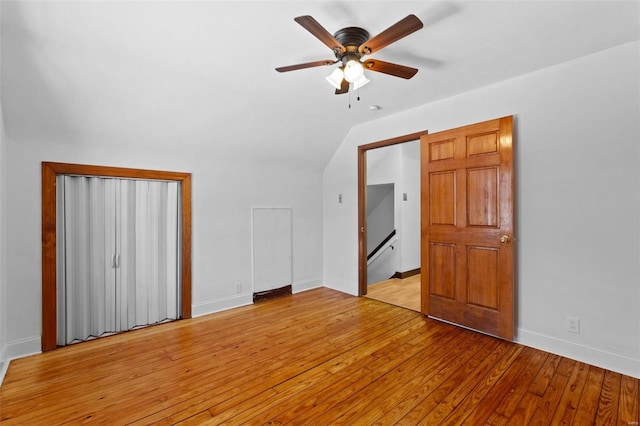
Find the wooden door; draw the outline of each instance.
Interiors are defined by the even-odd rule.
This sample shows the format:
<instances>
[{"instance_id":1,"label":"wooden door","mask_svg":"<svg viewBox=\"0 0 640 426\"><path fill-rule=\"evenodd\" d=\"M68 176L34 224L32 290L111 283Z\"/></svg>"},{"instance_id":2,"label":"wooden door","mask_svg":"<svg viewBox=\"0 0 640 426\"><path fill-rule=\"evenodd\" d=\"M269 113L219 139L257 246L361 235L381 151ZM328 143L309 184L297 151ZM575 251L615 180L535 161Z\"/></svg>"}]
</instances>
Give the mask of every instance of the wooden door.
<instances>
[{"instance_id":1,"label":"wooden door","mask_svg":"<svg viewBox=\"0 0 640 426\"><path fill-rule=\"evenodd\" d=\"M432 317L444 320L509 340L513 340L514 316L514 265L512 117L506 117L459 128L421 136L422 238L421 266L422 270L422 312Z\"/></svg>"}]
</instances>

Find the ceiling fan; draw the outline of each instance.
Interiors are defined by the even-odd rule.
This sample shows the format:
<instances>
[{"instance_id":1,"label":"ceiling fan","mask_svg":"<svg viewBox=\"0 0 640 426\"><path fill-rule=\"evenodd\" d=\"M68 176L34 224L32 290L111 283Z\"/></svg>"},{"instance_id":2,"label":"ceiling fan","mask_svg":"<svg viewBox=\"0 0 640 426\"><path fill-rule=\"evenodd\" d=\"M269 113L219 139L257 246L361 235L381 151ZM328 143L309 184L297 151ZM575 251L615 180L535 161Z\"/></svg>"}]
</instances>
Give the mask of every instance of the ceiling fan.
<instances>
[{"instance_id":1,"label":"ceiling fan","mask_svg":"<svg viewBox=\"0 0 640 426\"><path fill-rule=\"evenodd\" d=\"M294 18L293 19L332 50L336 59L329 59L275 68L279 72L284 72L320 66L330 66L338 63L342 63L327 79L336 89L335 94L348 93L351 84L356 90L370 81L364 77L363 70L365 69L407 79L412 78L419 70L406 66L374 59L363 60L363 57L380 50L392 43L422 28L424 24L415 15L410 14L371 39L365 29L357 27L351 27L341 28L333 36L312 17L307 15Z\"/></svg>"}]
</instances>

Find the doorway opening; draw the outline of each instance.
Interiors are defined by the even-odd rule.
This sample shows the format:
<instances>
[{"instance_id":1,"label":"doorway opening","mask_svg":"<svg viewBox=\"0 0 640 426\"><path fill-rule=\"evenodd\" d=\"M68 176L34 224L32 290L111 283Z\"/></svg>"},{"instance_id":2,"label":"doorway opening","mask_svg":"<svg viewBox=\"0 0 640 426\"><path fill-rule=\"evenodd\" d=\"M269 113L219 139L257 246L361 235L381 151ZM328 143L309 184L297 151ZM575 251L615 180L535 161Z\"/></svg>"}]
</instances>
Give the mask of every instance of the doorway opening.
<instances>
[{"instance_id":1,"label":"doorway opening","mask_svg":"<svg viewBox=\"0 0 640 426\"><path fill-rule=\"evenodd\" d=\"M423 131L358 147L358 205L360 234L359 239L359 295L364 296L420 312L420 148L420 137L428 132Z\"/></svg>"}]
</instances>

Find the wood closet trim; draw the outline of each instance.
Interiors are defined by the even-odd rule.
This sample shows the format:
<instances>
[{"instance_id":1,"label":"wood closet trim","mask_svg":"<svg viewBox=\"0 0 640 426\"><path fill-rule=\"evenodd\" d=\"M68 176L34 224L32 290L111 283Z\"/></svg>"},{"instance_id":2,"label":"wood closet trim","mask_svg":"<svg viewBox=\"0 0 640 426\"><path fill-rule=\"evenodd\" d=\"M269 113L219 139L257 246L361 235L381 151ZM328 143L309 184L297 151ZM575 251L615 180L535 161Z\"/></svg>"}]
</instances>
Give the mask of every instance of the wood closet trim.
<instances>
[{"instance_id":1,"label":"wood closet trim","mask_svg":"<svg viewBox=\"0 0 640 426\"><path fill-rule=\"evenodd\" d=\"M367 294L367 251L365 225L366 227L366 172L367 168L366 161L366 152L369 150L398 144L418 140L420 140L421 136L428 134L428 130L424 130L410 134L358 146L358 224L358 295L363 296Z\"/></svg>"},{"instance_id":2,"label":"wood closet trim","mask_svg":"<svg viewBox=\"0 0 640 426\"><path fill-rule=\"evenodd\" d=\"M43 352L55 349L57 345L56 288L57 284L56 233L56 176L62 174L71 174L120 178L126 178L175 181L181 183L182 235L182 286L181 303L182 318L191 318L191 174L189 173L99 166L48 162L42 162L42 313L42 333L41 344Z\"/></svg>"}]
</instances>

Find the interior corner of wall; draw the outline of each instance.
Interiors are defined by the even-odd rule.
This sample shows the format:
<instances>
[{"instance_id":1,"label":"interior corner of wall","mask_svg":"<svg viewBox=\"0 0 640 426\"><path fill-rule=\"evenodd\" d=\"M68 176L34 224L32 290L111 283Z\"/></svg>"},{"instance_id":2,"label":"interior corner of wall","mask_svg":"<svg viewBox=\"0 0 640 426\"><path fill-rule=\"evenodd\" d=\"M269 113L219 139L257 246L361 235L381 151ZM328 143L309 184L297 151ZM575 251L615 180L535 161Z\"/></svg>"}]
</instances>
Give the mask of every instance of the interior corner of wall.
<instances>
[{"instance_id":1,"label":"interior corner of wall","mask_svg":"<svg viewBox=\"0 0 640 426\"><path fill-rule=\"evenodd\" d=\"M6 344L3 343L2 347L0 347L0 387L2 384L5 376L9 366L10 361L9 361L7 353L7 348Z\"/></svg>"},{"instance_id":2,"label":"interior corner of wall","mask_svg":"<svg viewBox=\"0 0 640 426\"><path fill-rule=\"evenodd\" d=\"M192 317L194 318L239 307L249 305L253 303L252 295L244 292L243 294L235 295L228 297L196 303L192 303Z\"/></svg>"},{"instance_id":3,"label":"interior corner of wall","mask_svg":"<svg viewBox=\"0 0 640 426\"><path fill-rule=\"evenodd\" d=\"M8 342L6 349L6 355L3 359L3 361L7 361L41 353L41 336L39 335Z\"/></svg>"},{"instance_id":4,"label":"interior corner of wall","mask_svg":"<svg viewBox=\"0 0 640 426\"><path fill-rule=\"evenodd\" d=\"M5 361L3 360L1 361L0 362L0 388L2 385L3 381L8 369L9 363L9 361Z\"/></svg>"},{"instance_id":5,"label":"interior corner of wall","mask_svg":"<svg viewBox=\"0 0 640 426\"><path fill-rule=\"evenodd\" d=\"M355 286L349 286L343 283L329 282L325 281L324 286L324 287L354 296L358 296L358 290L357 285ZM349 288L352 287L354 288Z\"/></svg>"},{"instance_id":6,"label":"interior corner of wall","mask_svg":"<svg viewBox=\"0 0 640 426\"><path fill-rule=\"evenodd\" d=\"M293 283L292 287L292 291L294 294L318 288L323 287L323 283L322 279L317 279L313 280L309 280Z\"/></svg>"},{"instance_id":7,"label":"interior corner of wall","mask_svg":"<svg viewBox=\"0 0 640 426\"><path fill-rule=\"evenodd\" d=\"M7 353L7 349L6 344L3 343L2 347L0 347L0 386L1 384L9 364Z\"/></svg>"}]
</instances>

